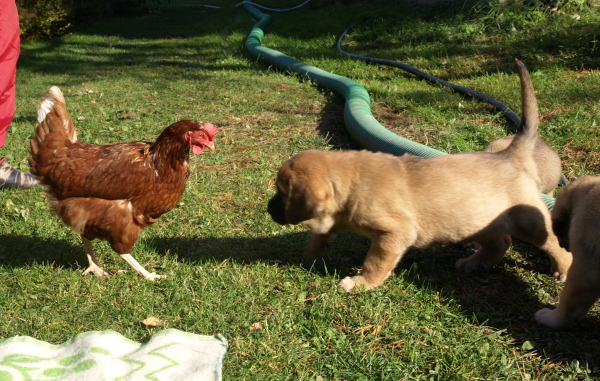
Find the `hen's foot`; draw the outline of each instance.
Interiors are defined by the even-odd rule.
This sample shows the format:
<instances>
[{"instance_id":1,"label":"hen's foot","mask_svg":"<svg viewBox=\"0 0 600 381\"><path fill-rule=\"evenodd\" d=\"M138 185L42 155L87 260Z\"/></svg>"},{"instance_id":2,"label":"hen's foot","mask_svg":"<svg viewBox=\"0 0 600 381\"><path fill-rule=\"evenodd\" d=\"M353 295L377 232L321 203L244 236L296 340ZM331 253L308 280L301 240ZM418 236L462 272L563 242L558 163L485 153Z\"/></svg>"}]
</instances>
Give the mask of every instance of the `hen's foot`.
<instances>
[{"instance_id":1,"label":"hen's foot","mask_svg":"<svg viewBox=\"0 0 600 381\"><path fill-rule=\"evenodd\" d=\"M83 277L89 273L92 273L98 277L107 278L110 274L102 268L95 264L91 264L82 274Z\"/></svg>"},{"instance_id":2,"label":"hen's foot","mask_svg":"<svg viewBox=\"0 0 600 381\"><path fill-rule=\"evenodd\" d=\"M153 281L157 279L164 279L168 277L165 275L161 275L154 273L148 273L144 275L145 279L147 279L151 281Z\"/></svg>"},{"instance_id":3,"label":"hen's foot","mask_svg":"<svg viewBox=\"0 0 600 381\"><path fill-rule=\"evenodd\" d=\"M120 254L123 260L124 260L140 275L149 280L153 281L156 279L166 278L166 276L156 274L155 272L151 273L142 266L129 254Z\"/></svg>"},{"instance_id":4,"label":"hen's foot","mask_svg":"<svg viewBox=\"0 0 600 381\"><path fill-rule=\"evenodd\" d=\"M39 181L30 173L20 171L11 166L5 159L0 159L0 190L4 189L13 188L11 189L18 188L23 189L35 187L40 185Z\"/></svg>"}]
</instances>

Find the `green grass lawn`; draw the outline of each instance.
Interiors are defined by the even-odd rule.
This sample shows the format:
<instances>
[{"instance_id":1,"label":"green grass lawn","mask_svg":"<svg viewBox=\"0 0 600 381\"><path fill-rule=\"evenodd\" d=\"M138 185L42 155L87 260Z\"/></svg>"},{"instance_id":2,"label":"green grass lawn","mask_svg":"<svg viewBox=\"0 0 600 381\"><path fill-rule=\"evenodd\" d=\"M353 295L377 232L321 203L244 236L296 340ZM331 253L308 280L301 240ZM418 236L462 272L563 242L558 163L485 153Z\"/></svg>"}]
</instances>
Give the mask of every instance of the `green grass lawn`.
<instances>
[{"instance_id":1,"label":"green grass lawn","mask_svg":"<svg viewBox=\"0 0 600 381\"><path fill-rule=\"evenodd\" d=\"M556 305L562 286L549 276L549 261L544 253L525 244L515 244L498 267L483 273L464 275L453 269L457 259L469 255L469 248L454 246L409 251L393 276L375 291L351 295L336 290L338 280L358 270L370 243L364 237L342 233L321 261L313 263L301 258L308 232L300 227L280 227L265 213L277 169L290 156L305 149L357 148L343 129L343 99L295 74L280 72L249 57L242 44L256 21L234 1L215 1L222 9L183 6L183 0L173 1L129 17L109 19L78 29L60 39L24 43L18 69L17 113L2 153L21 170L28 170L27 157L40 95L54 84L63 90L81 141L100 144L137 140L152 141L168 125L182 118L210 122L219 128L216 153L206 152L191 159L192 174L181 203L142 234L131 254L148 269L170 277L153 283L140 278L103 242L93 243L106 270L129 269L106 279L79 276L87 264L81 240L48 210L42 190L3 191L0 200L0 339L22 334L53 343L62 343L80 332L112 329L134 340L144 340L165 327L201 334L224 334L230 344L224 365L224 380L580 380L600 378L600 309L597 303L587 317L570 330L555 332L537 325L532 316L540 307ZM449 153L481 150L491 141L514 131L514 127L487 105L415 78L399 69L372 65L340 55L334 47L338 37L350 24L356 27L345 41L345 49L357 54L401 61L446 80L492 96L517 112L521 101L513 57L519 56L531 70L542 119L539 134L561 154L568 179L600 173L600 92L599 8L568 3L554 12L547 7L421 6L395 1L322 1L288 12L274 14L263 44L314 66L358 81L371 93L373 115L391 131ZM140 322L153 315L164 327L148 327ZM277 8L298 4L271 0L260 3Z\"/></svg>"}]
</instances>

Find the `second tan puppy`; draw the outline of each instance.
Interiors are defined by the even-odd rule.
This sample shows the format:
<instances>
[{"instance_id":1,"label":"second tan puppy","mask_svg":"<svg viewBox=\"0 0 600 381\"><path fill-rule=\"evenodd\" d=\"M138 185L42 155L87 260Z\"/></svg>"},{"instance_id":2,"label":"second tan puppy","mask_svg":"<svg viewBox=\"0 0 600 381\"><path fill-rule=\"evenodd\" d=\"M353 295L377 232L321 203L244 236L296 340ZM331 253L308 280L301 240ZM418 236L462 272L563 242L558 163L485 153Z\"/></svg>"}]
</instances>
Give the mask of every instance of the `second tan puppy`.
<instances>
[{"instance_id":1,"label":"second tan puppy","mask_svg":"<svg viewBox=\"0 0 600 381\"><path fill-rule=\"evenodd\" d=\"M549 196L553 196L554 190L561 180L562 174L561 159L555 150L538 136L533 151L533 158L540 181L540 192L547 194ZM515 135L499 139L489 144L484 150L487 152L499 152L507 148L511 143Z\"/></svg>"},{"instance_id":2,"label":"second tan puppy","mask_svg":"<svg viewBox=\"0 0 600 381\"><path fill-rule=\"evenodd\" d=\"M313 229L308 251L316 255L324 244L331 240L335 231L350 230L371 238L371 245L359 274L342 280L338 286L348 292L358 285L370 289L378 286L389 276L407 249L411 247L423 247L436 243L478 242L482 245L476 253L457 262L457 268L466 272L492 267L500 261L509 246L509 235L538 246L549 254L555 277L564 279L572 260L571 254L560 247L551 229L550 214L539 193L539 180L532 157L538 125L537 104L529 74L521 62L517 61L521 81L523 105L523 126L507 149L497 153L482 152L448 155L427 159L406 155L399 157L387 154L362 151L321 152L313 150L300 153L284 163L277 175L277 194L269 201L268 210L274 220L281 224L303 224Z\"/></svg>"},{"instance_id":3,"label":"second tan puppy","mask_svg":"<svg viewBox=\"0 0 600 381\"><path fill-rule=\"evenodd\" d=\"M600 297L600 177L585 176L562 188L558 194L552 214L553 227L561 245L573 253L573 262L568 274L568 279L561 294L557 308L553 310L547 309L539 310L535 315L536 320L540 323L555 329L566 328L585 315L590 308Z\"/></svg>"}]
</instances>

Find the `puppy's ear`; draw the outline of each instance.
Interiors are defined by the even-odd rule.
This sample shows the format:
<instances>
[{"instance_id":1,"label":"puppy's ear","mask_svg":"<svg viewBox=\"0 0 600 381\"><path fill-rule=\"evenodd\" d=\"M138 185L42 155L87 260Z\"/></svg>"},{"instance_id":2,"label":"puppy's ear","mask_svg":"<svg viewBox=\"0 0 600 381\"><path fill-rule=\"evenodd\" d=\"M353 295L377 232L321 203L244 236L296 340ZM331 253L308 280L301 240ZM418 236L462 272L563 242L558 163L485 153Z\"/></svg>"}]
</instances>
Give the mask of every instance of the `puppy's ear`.
<instances>
[{"instance_id":1,"label":"puppy's ear","mask_svg":"<svg viewBox=\"0 0 600 381\"><path fill-rule=\"evenodd\" d=\"M561 221L555 220L552 226L553 230L559 241L559 245L565 249L565 250L570 251L569 233L570 227L570 221Z\"/></svg>"},{"instance_id":2,"label":"puppy's ear","mask_svg":"<svg viewBox=\"0 0 600 381\"><path fill-rule=\"evenodd\" d=\"M329 204L333 196L330 183L326 180L313 177L308 181L290 181L288 198L286 208L286 218L290 224L297 224L320 216L329 209Z\"/></svg>"},{"instance_id":3,"label":"puppy's ear","mask_svg":"<svg viewBox=\"0 0 600 381\"><path fill-rule=\"evenodd\" d=\"M287 221L291 224L299 224L300 222L308 220L314 217L314 207L305 194L302 193L287 197L289 198L285 209L285 217Z\"/></svg>"}]
</instances>

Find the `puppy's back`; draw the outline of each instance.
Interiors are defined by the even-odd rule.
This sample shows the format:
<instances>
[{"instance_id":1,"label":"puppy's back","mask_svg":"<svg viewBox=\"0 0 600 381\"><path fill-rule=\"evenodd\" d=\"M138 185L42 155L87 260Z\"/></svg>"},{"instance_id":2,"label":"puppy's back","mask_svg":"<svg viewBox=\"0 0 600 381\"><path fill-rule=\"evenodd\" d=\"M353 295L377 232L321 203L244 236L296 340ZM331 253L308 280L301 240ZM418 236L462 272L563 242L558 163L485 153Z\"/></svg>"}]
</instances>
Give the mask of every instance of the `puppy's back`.
<instances>
[{"instance_id":1,"label":"puppy's back","mask_svg":"<svg viewBox=\"0 0 600 381\"><path fill-rule=\"evenodd\" d=\"M552 196L555 188L561 180L562 174L562 169L561 160L558 154L553 148L540 138L536 136L536 140L532 154L540 181L540 192L545 193ZM499 152L505 150L512 142L515 136L507 136L491 143L483 150L486 152Z\"/></svg>"}]
</instances>

